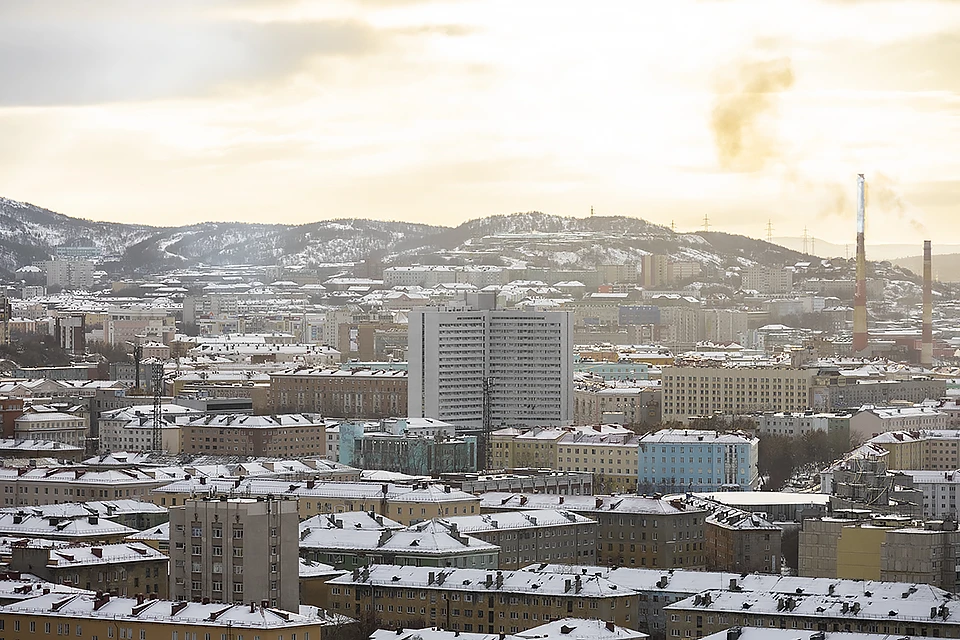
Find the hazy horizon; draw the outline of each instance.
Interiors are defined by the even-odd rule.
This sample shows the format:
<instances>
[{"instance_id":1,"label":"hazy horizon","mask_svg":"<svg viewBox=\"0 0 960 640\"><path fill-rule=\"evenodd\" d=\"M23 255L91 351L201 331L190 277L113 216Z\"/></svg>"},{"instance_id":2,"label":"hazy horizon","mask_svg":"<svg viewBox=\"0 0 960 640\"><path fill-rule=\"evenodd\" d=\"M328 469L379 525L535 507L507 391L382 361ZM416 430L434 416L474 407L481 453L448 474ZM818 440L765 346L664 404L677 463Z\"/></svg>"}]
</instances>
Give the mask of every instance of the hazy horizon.
<instances>
[{"instance_id":1,"label":"hazy horizon","mask_svg":"<svg viewBox=\"0 0 960 640\"><path fill-rule=\"evenodd\" d=\"M0 134L6 143L0 153L0 195L82 218L173 226L209 220L302 223L328 218L357 217L451 225L482 216L534 210L561 215L628 215L685 231L701 230L706 213L712 229L764 238L769 220L775 237L810 235L841 245L853 242L855 174L866 173L870 191L867 222L868 244L912 244L931 236L960 244L960 216L956 215L960 137L960 74L951 62L960 58L960 3L883 0L795 0L791 1L685 0L653 4L611 0L603 3L424 0L169 0L159 5L113 0L38 0L28 3L0 2L0 18L9 28L0 42Z\"/></svg>"}]
</instances>

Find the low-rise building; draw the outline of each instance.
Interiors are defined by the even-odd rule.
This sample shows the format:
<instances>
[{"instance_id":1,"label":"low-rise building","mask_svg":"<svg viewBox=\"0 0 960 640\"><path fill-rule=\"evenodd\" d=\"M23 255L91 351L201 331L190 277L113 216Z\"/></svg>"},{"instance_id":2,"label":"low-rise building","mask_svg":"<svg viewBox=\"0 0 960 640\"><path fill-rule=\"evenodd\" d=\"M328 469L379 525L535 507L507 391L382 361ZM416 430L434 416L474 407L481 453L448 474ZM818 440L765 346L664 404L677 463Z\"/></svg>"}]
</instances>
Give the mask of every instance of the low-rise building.
<instances>
[{"instance_id":1,"label":"low-rise building","mask_svg":"<svg viewBox=\"0 0 960 640\"><path fill-rule=\"evenodd\" d=\"M57 466L21 468L0 467L0 494L3 498L3 506L32 506L101 499L105 500L125 498L148 499L151 490L169 483L173 479L163 473L155 471L148 472L130 469L97 471L87 470L81 467L67 468Z\"/></svg>"},{"instance_id":2,"label":"low-rise building","mask_svg":"<svg viewBox=\"0 0 960 640\"><path fill-rule=\"evenodd\" d=\"M75 502L34 506L10 507L1 508L0 512L43 517L80 518L95 516L135 529L140 529L166 522L169 517L168 509L146 501L127 499L101 501Z\"/></svg>"},{"instance_id":3,"label":"low-rise building","mask_svg":"<svg viewBox=\"0 0 960 640\"><path fill-rule=\"evenodd\" d=\"M551 563L576 565L596 563L595 550L597 542L597 522L588 518L569 511L557 509L492 513L445 518L444 522L456 526L460 533L469 535L499 547L499 568L505 570L515 570L534 563Z\"/></svg>"},{"instance_id":4,"label":"low-rise building","mask_svg":"<svg viewBox=\"0 0 960 640\"><path fill-rule=\"evenodd\" d=\"M168 557L146 544L135 542L126 542L115 544L93 545L71 545L67 543L52 546L48 543L31 543L11 547L10 569L35 575L50 582L69 585L84 589L124 596L144 593L154 597L167 598Z\"/></svg>"},{"instance_id":5,"label":"low-rise building","mask_svg":"<svg viewBox=\"0 0 960 640\"><path fill-rule=\"evenodd\" d=\"M66 462L78 462L84 457L85 449L81 446L74 446L51 440L22 440L11 438L0 440L0 458L14 458L25 459L48 458Z\"/></svg>"},{"instance_id":6,"label":"low-rise building","mask_svg":"<svg viewBox=\"0 0 960 640\"><path fill-rule=\"evenodd\" d=\"M707 558L707 568L711 570L769 573L779 573L781 566L781 554L782 529L767 520L760 514L754 514L738 509L714 504L712 507L706 507L712 511L705 521L705 535ZM702 506L704 502L697 502Z\"/></svg>"},{"instance_id":7,"label":"low-rise building","mask_svg":"<svg viewBox=\"0 0 960 640\"><path fill-rule=\"evenodd\" d=\"M0 536L14 536L29 539L41 538L79 543L109 543L120 542L136 530L93 515L82 517L38 516L21 513L0 513Z\"/></svg>"},{"instance_id":8,"label":"low-rise building","mask_svg":"<svg viewBox=\"0 0 960 640\"><path fill-rule=\"evenodd\" d=\"M623 423L635 427L658 425L661 420L661 394L659 384L655 381L644 381L631 384L623 382L603 383L579 381L574 384L574 424L583 425L602 424L608 414L623 416Z\"/></svg>"},{"instance_id":9,"label":"low-rise building","mask_svg":"<svg viewBox=\"0 0 960 640\"><path fill-rule=\"evenodd\" d=\"M793 437L803 436L809 433L820 432L838 436L849 442L849 422L850 414L836 413L818 413L810 412L780 412L774 413L770 412L761 414L755 417L758 435L779 435Z\"/></svg>"},{"instance_id":10,"label":"low-rise building","mask_svg":"<svg viewBox=\"0 0 960 640\"><path fill-rule=\"evenodd\" d=\"M567 471L582 471L592 473L594 477L594 490L598 493L633 493L637 491L638 454L640 438L632 433L622 434L599 433L579 430L564 435L557 443L557 459L554 468Z\"/></svg>"}]
</instances>

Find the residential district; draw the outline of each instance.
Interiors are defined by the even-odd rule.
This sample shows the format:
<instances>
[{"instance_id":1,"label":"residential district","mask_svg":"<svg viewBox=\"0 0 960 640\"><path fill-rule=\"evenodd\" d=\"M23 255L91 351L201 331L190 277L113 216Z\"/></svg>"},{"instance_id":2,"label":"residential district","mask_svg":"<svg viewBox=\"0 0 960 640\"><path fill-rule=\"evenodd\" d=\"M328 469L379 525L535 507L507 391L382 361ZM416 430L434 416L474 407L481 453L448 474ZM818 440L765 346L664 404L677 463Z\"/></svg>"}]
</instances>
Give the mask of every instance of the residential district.
<instances>
[{"instance_id":1,"label":"residential district","mask_svg":"<svg viewBox=\"0 0 960 640\"><path fill-rule=\"evenodd\" d=\"M71 246L17 272L0 307L3 376L0 380L0 637L168 640L478 639L657 638L875 640L918 636L960 638L960 354L960 308L948 289L932 282L928 244L923 278L895 279L884 266L821 259L773 266L745 261L722 269L664 254L578 272L472 263L198 267L121 279L105 270L93 247Z\"/></svg>"}]
</instances>

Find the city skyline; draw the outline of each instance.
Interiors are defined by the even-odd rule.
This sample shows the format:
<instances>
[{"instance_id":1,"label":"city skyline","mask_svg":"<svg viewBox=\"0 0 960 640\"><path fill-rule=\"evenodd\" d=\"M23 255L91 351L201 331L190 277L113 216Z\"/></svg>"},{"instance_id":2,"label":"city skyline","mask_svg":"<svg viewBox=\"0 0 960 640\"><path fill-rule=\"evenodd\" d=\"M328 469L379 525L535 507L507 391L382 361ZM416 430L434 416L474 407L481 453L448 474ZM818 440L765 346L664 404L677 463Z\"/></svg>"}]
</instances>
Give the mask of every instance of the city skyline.
<instances>
[{"instance_id":1,"label":"city skyline","mask_svg":"<svg viewBox=\"0 0 960 640\"><path fill-rule=\"evenodd\" d=\"M769 220L775 236L814 235L844 244L853 240L857 172L868 174L867 243L915 242L934 235L949 243L960 237L951 199L960 192L952 150L960 140L960 79L950 65L959 46L960 4L948 2L843 1L761 3L717 0L648 5L616 1L587 7L575 3L342 0L324 1L166 2L162 10L120 2L46 2L0 5L4 24L14 25L0 47L9 64L0 69L0 134L8 141L0 160L6 179L0 194L82 218L173 225L205 220L302 223L326 218L357 217L449 224L493 214L537 210L563 215L629 215L690 232L702 228L705 213L714 229L764 238Z\"/></svg>"}]
</instances>

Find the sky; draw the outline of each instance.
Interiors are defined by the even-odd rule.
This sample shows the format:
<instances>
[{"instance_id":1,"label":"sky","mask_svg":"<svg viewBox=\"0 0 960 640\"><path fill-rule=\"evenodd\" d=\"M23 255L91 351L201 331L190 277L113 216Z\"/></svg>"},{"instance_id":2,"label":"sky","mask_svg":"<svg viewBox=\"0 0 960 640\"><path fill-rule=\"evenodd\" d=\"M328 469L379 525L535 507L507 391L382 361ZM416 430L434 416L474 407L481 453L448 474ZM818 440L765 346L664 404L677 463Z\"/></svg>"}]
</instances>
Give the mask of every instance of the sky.
<instances>
[{"instance_id":1,"label":"sky","mask_svg":"<svg viewBox=\"0 0 960 640\"><path fill-rule=\"evenodd\" d=\"M912 0L278 0L0 0L0 195L89 219L171 225L213 220L301 223L330 218L361 217L451 225L482 216L533 210L573 216L626 214L687 231L709 228L758 237L808 234L838 243L854 240L856 173L866 174L868 242L960 241L960 2Z\"/></svg>"}]
</instances>

